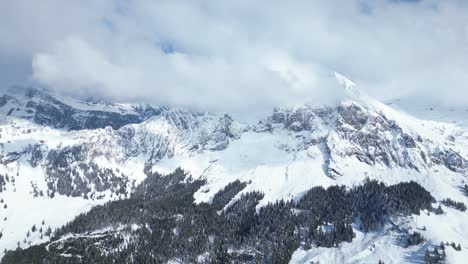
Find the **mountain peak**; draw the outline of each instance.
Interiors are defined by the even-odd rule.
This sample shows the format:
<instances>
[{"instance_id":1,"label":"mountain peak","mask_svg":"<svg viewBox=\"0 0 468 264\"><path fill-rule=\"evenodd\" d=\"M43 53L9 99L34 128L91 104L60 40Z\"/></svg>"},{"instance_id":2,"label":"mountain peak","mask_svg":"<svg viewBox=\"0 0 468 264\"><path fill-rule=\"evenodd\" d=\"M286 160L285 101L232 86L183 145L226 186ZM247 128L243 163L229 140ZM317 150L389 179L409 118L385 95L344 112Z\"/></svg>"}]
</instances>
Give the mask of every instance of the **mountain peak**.
<instances>
[{"instance_id":1,"label":"mountain peak","mask_svg":"<svg viewBox=\"0 0 468 264\"><path fill-rule=\"evenodd\" d=\"M347 89L351 89L356 86L356 84L348 78L345 76L337 72L334 72L334 75L339 84L346 88Z\"/></svg>"},{"instance_id":2,"label":"mountain peak","mask_svg":"<svg viewBox=\"0 0 468 264\"><path fill-rule=\"evenodd\" d=\"M357 87L356 83L351 80L347 77L337 72L334 72L334 76L340 86L341 85L344 89L344 94L346 99L354 100L360 102L362 102L364 95Z\"/></svg>"}]
</instances>

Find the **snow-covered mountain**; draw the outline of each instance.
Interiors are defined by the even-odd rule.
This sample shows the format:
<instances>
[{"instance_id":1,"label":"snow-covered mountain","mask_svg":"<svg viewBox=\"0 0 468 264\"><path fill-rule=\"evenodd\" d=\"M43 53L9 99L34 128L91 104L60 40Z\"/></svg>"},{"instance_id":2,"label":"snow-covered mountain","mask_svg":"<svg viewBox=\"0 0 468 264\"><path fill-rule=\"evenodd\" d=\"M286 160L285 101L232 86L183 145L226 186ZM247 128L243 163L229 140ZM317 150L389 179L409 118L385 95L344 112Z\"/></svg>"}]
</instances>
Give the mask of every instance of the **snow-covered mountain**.
<instances>
[{"instance_id":1,"label":"snow-covered mountain","mask_svg":"<svg viewBox=\"0 0 468 264\"><path fill-rule=\"evenodd\" d=\"M343 85L347 95L337 106L300 106L292 108L275 108L271 114L254 124L244 124L235 120L228 114L200 113L167 107L111 103L60 96L43 90L14 87L0 98L0 196L3 204L0 209L0 249L23 248L48 241L50 237L36 232L26 236L32 225L57 228L94 206L109 201L129 197L143 180L152 173L169 174L179 167L189 172L194 180L204 180L204 184L194 194L195 203L211 202L214 196L228 184L237 180L248 184L233 197L231 204L247 192L259 191L265 194L256 209L281 199L299 200L311 187L337 185L356 186L368 178L391 184L414 181L420 184L434 196L437 202L449 198L467 204L468 199L463 189L467 183L468 161L468 130L462 113L455 122L447 117L434 119L406 112L404 106L384 104L358 92L355 84L338 74L337 80ZM420 245L404 248L397 242L401 234L385 224L378 232L365 233L356 229L356 238L335 248L296 249L290 263L308 263L313 260L322 263L376 263L380 260L390 263L423 261L425 249L444 241L453 241L462 245L462 251L446 249L447 263L462 263L468 256L468 214L442 204L444 214L425 213L400 218L395 221L400 229L418 230L428 240ZM440 114L436 108L426 112Z\"/></svg>"}]
</instances>

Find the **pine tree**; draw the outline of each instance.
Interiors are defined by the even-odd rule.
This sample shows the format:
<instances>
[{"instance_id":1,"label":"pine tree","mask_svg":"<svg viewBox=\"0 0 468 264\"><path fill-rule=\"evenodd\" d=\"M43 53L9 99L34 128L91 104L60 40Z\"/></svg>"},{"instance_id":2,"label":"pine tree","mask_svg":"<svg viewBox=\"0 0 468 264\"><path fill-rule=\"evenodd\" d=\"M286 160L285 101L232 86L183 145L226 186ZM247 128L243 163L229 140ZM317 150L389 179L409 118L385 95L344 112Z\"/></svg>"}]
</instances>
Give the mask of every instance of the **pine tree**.
<instances>
[{"instance_id":1,"label":"pine tree","mask_svg":"<svg viewBox=\"0 0 468 264\"><path fill-rule=\"evenodd\" d=\"M443 242L440 243L440 248L443 250L445 250L445 246Z\"/></svg>"},{"instance_id":2,"label":"pine tree","mask_svg":"<svg viewBox=\"0 0 468 264\"><path fill-rule=\"evenodd\" d=\"M227 248L223 239L216 239L214 243L214 250L213 255L211 261L212 264L218 264L229 263L230 256L229 256Z\"/></svg>"},{"instance_id":3,"label":"pine tree","mask_svg":"<svg viewBox=\"0 0 468 264\"><path fill-rule=\"evenodd\" d=\"M429 250L430 249L426 249L424 259L424 263L431 263L431 256Z\"/></svg>"},{"instance_id":4,"label":"pine tree","mask_svg":"<svg viewBox=\"0 0 468 264\"><path fill-rule=\"evenodd\" d=\"M49 237L51 236L52 232L51 228L49 225L48 228L46 230L45 235Z\"/></svg>"}]
</instances>

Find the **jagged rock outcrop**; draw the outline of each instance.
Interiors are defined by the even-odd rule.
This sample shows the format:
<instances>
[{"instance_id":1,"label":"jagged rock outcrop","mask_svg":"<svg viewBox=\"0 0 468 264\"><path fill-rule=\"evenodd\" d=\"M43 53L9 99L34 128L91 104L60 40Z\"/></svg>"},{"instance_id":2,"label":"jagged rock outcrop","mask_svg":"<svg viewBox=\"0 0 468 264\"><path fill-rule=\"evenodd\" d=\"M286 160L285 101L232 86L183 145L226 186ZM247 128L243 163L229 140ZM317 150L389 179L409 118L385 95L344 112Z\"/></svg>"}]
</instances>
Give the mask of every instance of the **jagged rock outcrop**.
<instances>
[{"instance_id":1,"label":"jagged rock outcrop","mask_svg":"<svg viewBox=\"0 0 468 264\"><path fill-rule=\"evenodd\" d=\"M8 93L0 97L0 113L7 116L11 116L29 120L39 125L41 125L70 130L94 129L101 128L108 126L117 129L128 124L139 123L152 116L161 114L162 109L151 107L136 106L130 108L112 104L104 104L106 103L70 99L71 102L64 102L44 91L32 88L12 87ZM74 105L79 107L72 107Z\"/></svg>"},{"instance_id":2,"label":"jagged rock outcrop","mask_svg":"<svg viewBox=\"0 0 468 264\"><path fill-rule=\"evenodd\" d=\"M343 159L350 158L355 158L361 162L371 166L378 164L388 167L400 167L420 171L436 164L443 165L452 171L461 172L466 171L467 166L466 159L452 149L434 149L428 152L427 148L432 144L423 140L419 134L411 134L403 129L395 120L391 120L382 112L355 102L346 102L334 108L328 107L315 108L306 106L294 109L275 109L272 115L258 124L254 129L259 133L269 132L285 129L291 132L295 137L300 139L297 145L304 149L311 145L324 144L321 148L325 161L324 168L329 176L334 177L341 175L339 166Z\"/></svg>"},{"instance_id":3,"label":"jagged rock outcrop","mask_svg":"<svg viewBox=\"0 0 468 264\"><path fill-rule=\"evenodd\" d=\"M93 110L84 110L59 101L43 91L27 90L23 97L13 97L6 95L0 98L0 110L5 111L13 105L17 105L9 115L28 120L40 125L80 130L76 132L65 132L67 137L73 137L72 143L52 145L43 140L29 144L22 148L4 152L1 158L3 165L17 161L23 157L34 167L44 168L49 191L74 196L99 197L99 193L109 190L118 194L129 193L133 182L119 168L131 160L139 160L144 162L145 173L149 172L154 164L158 164L161 160L183 155L197 155L207 152L221 152L227 150L232 142L239 140L247 133L253 134L260 139L269 134L283 135L289 139L277 146L280 150L291 153L304 151L313 146L319 148L323 161L322 170L331 178L346 176L342 170L343 165L354 160L369 166L397 167L420 172L435 165L441 165L456 173L465 173L468 163L462 155L450 148L434 144L415 132L404 128L395 120L388 117L385 112L361 102L345 101L337 106L312 107L307 105L290 109L275 108L271 115L253 126L242 125L226 114L220 115L149 106L127 106L119 111L116 103L105 111L105 106L93 103ZM38 128L12 124L10 131L1 132L23 134L34 133ZM113 166L103 166L108 163Z\"/></svg>"}]
</instances>

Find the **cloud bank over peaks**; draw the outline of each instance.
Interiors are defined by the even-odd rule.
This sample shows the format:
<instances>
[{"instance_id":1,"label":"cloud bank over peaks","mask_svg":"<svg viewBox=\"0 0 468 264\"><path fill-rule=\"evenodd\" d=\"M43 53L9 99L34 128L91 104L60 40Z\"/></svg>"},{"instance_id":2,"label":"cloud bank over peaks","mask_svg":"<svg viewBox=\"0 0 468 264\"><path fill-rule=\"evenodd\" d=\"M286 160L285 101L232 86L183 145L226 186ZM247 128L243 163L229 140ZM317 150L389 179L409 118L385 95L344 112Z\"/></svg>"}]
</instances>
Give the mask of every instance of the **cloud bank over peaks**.
<instances>
[{"instance_id":1,"label":"cloud bank over peaks","mask_svg":"<svg viewBox=\"0 0 468 264\"><path fill-rule=\"evenodd\" d=\"M122 101L131 101L188 107L200 110L238 112L246 115L268 111L275 106L310 104L330 104L340 100L344 95L344 89L336 81L333 73L337 71L353 80L362 92L382 100L405 97L414 97L429 103L462 106L468 105L468 59L468 2L457 0L435 1L352 0L306 1L285 2L277 1L210 1L156 0L127 1L117 0L101 1L87 0L75 1L45 0L35 9L29 0L18 0L5 3L0 13L0 85L4 85L7 78L2 78L2 72L17 79L30 79L39 84L63 93L104 97Z\"/></svg>"},{"instance_id":2,"label":"cloud bank over peaks","mask_svg":"<svg viewBox=\"0 0 468 264\"><path fill-rule=\"evenodd\" d=\"M109 97L116 100L122 100L174 105L216 111L248 112L262 110L270 110L277 105L293 105L308 102L321 102L325 104L333 103L341 97L343 89L332 77L330 72L312 64L297 61L284 54L272 51L255 60L247 58L221 58L186 54L179 52L166 53L161 49L141 46L127 49L125 54L121 54L101 51L79 37L70 37L55 44L51 50L35 55L33 61L34 78L41 83L57 90L84 96L91 95Z\"/></svg>"}]
</instances>

